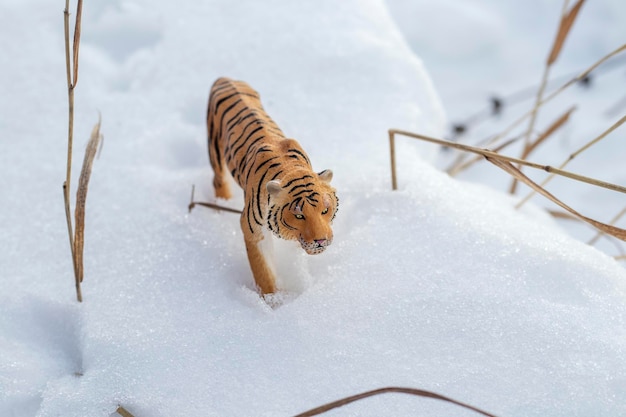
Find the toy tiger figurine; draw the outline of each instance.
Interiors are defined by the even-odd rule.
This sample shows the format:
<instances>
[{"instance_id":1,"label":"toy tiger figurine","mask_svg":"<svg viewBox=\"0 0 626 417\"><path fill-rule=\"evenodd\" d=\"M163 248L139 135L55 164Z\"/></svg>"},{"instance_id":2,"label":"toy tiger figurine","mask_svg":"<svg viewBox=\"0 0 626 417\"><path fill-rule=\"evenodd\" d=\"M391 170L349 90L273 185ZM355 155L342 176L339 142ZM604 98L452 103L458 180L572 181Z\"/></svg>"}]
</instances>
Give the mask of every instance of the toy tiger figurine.
<instances>
[{"instance_id":1,"label":"toy tiger figurine","mask_svg":"<svg viewBox=\"0 0 626 417\"><path fill-rule=\"evenodd\" d=\"M308 157L296 140L286 138L281 130L263 109L259 94L245 82L219 78L212 86L208 103L207 120L209 160L214 173L213 185L216 197L227 199L231 197L227 176L231 175L244 191L245 202L240 221L250 266L256 283L262 294L274 293L277 289L272 259L263 250L260 243L264 238L264 227L280 238L297 241L308 254L322 253L331 244L333 237L331 225L339 206L334 188L330 184L333 175L331 170L325 170L319 173L313 171Z\"/></svg>"}]
</instances>

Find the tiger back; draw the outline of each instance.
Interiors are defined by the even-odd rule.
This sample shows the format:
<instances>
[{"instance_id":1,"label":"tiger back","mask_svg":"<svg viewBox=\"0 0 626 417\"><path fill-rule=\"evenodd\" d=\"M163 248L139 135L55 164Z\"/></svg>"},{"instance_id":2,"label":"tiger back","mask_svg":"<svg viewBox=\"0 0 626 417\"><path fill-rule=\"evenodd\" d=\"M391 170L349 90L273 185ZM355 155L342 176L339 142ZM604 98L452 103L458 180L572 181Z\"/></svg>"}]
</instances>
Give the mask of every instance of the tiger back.
<instances>
[{"instance_id":1,"label":"tiger back","mask_svg":"<svg viewBox=\"0 0 626 417\"><path fill-rule=\"evenodd\" d=\"M209 98L207 118L209 161L214 172L213 184L216 197L228 199L232 196L228 179L229 174L244 191L244 207L240 221L250 265L256 283L262 294L274 293L277 289L272 258L259 243L264 239L263 228L267 229L280 238L297 241L308 254L320 254L332 243L333 235L331 224L337 212L338 202L334 189L330 184L333 171L327 170L317 173L313 171L309 158L296 140L286 138L282 131L263 109L259 94L246 83L220 77L212 86Z\"/></svg>"}]
</instances>

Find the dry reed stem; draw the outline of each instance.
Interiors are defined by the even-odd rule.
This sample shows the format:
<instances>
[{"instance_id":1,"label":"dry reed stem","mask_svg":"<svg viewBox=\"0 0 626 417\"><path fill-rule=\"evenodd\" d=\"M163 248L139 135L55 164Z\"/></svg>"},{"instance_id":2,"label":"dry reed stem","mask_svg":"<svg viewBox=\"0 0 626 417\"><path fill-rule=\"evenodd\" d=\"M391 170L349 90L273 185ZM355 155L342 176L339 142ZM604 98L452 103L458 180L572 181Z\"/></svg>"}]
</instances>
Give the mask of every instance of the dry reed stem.
<instances>
[{"instance_id":1,"label":"dry reed stem","mask_svg":"<svg viewBox=\"0 0 626 417\"><path fill-rule=\"evenodd\" d=\"M417 389L397 387L388 387L362 393L335 401L299 414L293 417L309 417L319 415L331 410L373 396L388 393L402 393L421 397L430 398L451 403L489 417L496 417L496 416L473 406L469 405L433 392Z\"/></svg>"},{"instance_id":2,"label":"dry reed stem","mask_svg":"<svg viewBox=\"0 0 626 417\"><path fill-rule=\"evenodd\" d=\"M213 203L194 201L195 189L195 185L192 185L192 190L190 203L188 206L188 212L191 213L192 209L197 205L203 206L209 208L220 211L222 210L233 213L241 214L243 211L219 205Z\"/></svg>"},{"instance_id":3,"label":"dry reed stem","mask_svg":"<svg viewBox=\"0 0 626 417\"><path fill-rule=\"evenodd\" d=\"M531 142L530 138L534 128L537 116L543 97L549 76L550 70L553 64L557 59L561 51L568 34L584 1L580 0L576 3L570 12L566 13L568 2L569 1L565 0L562 14L556 38L553 43L553 46L546 63L539 88L537 93L536 100L531 112L529 123L525 138L525 149L531 146ZM515 193L515 181L511 189L511 193Z\"/></svg>"},{"instance_id":4,"label":"dry reed stem","mask_svg":"<svg viewBox=\"0 0 626 417\"><path fill-rule=\"evenodd\" d=\"M511 175L514 176L539 193L575 216L590 224L596 228L621 240L626 241L626 230L609 225L584 216L562 202L553 195L530 179L512 164L501 159L486 156L487 160Z\"/></svg>"},{"instance_id":5,"label":"dry reed stem","mask_svg":"<svg viewBox=\"0 0 626 417\"><path fill-rule=\"evenodd\" d=\"M74 33L74 41L73 54L70 53L69 30L69 0L66 0L64 12L64 33L65 45L66 71L68 91L68 146L66 172L66 178L63 185L63 190L66 218L69 239L76 285L77 295L77 301L82 302L82 295L80 291L79 267L77 263L74 240L74 234L72 230L70 190L71 186L71 169L73 149L74 96L74 90L78 73L78 48L80 40L82 9L82 0L78 1ZM72 55L72 62L70 62L70 55Z\"/></svg>"},{"instance_id":6,"label":"dry reed stem","mask_svg":"<svg viewBox=\"0 0 626 417\"><path fill-rule=\"evenodd\" d=\"M549 66L553 64L557 60L565 41L584 2L584 0L579 0L572 8L569 13L565 13L562 15L556 38L553 44L553 47L548 57L547 64Z\"/></svg>"},{"instance_id":7,"label":"dry reed stem","mask_svg":"<svg viewBox=\"0 0 626 417\"><path fill-rule=\"evenodd\" d=\"M613 225L626 214L626 207L625 207L615 216L610 220L609 224ZM604 232L600 231L587 243L590 245L592 245L596 243L598 239L604 235Z\"/></svg>"},{"instance_id":8,"label":"dry reed stem","mask_svg":"<svg viewBox=\"0 0 626 417\"><path fill-rule=\"evenodd\" d=\"M77 7L75 27L73 43L73 79L72 88L76 87L78 79L79 47L80 45L81 27L82 6L83 2L82 0L78 0Z\"/></svg>"},{"instance_id":9,"label":"dry reed stem","mask_svg":"<svg viewBox=\"0 0 626 417\"><path fill-rule=\"evenodd\" d=\"M607 61L625 51L626 51L626 43L625 43L601 58L577 76L571 79L567 82L544 98L542 100L539 104L539 108L552 100L573 85L588 76L592 72ZM485 145L485 147L498 142L502 139L510 134L512 130L519 126L526 119L531 116L533 110L530 110L521 116L512 123L504 130L490 139ZM449 168L447 171L449 175L454 176L461 172L458 163ZM465 164L463 168L466 169L472 164Z\"/></svg>"},{"instance_id":10,"label":"dry reed stem","mask_svg":"<svg viewBox=\"0 0 626 417\"><path fill-rule=\"evenodd\" d=\"M462 159L457 159L459 165L455 168L460 172L468 168L475 163L479 161L485 159L479 155L461 164ZM519 136L508 140L490 150L495 152L499 152L517 141L523 136ZM459 156L464 156L467 154L463 153Z\"/></svg>"},{"instance_id":11,"label":"dry reed stem","mask_svg":"<svg viewBox=\"0 0 626 417\"><path fill-rule=\"evenodd\" d=\"M123 417L134 417L133 415L122 406L121 405L117 407L116 413Z\"/></svg>"},{"instance_id":12,"label":"dry reed stem","mask_svg":"<svg viewBox=\"0 0 626 417\"><path fill-rule=\"evenodd\" d=\"M568 110L552 124L548 128L545 132L540 135L535 141L531 143L529 147L525 149L520 159L525 159L540 145L548 138L564 125L569 119L572 113L576 108L576 106L573 106Z\"/></svg>"},{"instance_id":13,"label":"dry reed stem","mask_svg":"<svg viewBox=\"0 0 626 417\"><path fill-rule=\"evenodd\" d=\"M581 220L577 217L569 213L564 212L555 210L548 210L548 213L553 217L557 219L569 220L574 221L579 221Z\"/></svg>"},{"instance_id":14,"label":"dry reed stem","mask_svg":"<svg viewBox=\"0 0 626 417\"><path fill-rule=\"evenodd\" d=\"M626 193L626 187L602 181L563 170L547 165L543 165L521 159L499 154L491 150L474 147L469 145L465 145L414 133L395 129L389 129L390 136L397 134L410 137L472 153L481 155L486 158L488 157L518 164L541 170L575 180L622 193ZM392 164L392 183L395 183L396 172ZM395 154L391 154L392 161L395 160Z\"/></svg>"},{"instance_id":15,"label":"dry reed stem","mask_svg":"<svg viewBox=\"0 0 626 417\"><path fill-rule=\"evenodd\" d=\"M83 258L84 240L85 208L89 182L94 158L97 152L102 135L100 134L101 120L101 116L99 116L98 122L93 128L87 146L85 153L76 196L75 217L75 228L74 251L76 259L77 271L78 269L77 291L79 291L80 284L83 280L84 272Z\"/></svg>"},{"instance_id":16,"label":"dry reed stem","mask_svg":"<svg viewBox=\"0 0 626 417\"><path fill-rule=\"evenodd\" d=\"M612 125L598 136L580 148L569 156L558 168L562 169L566 166L579 155L583 152L603 139L609 134L623 124L626 120L626 115ZM534 191L532 191L516 205L516 209L521 207L534 196ZM546 184L553 179L554 175L555 174L551 174L544 179L539 185L544 188Z\"/></svg>"},{"instance_id":17,"label":"dry reed stem","mask_svg":"<svg viewBox=\"0 0 626 417\"><path fill-rule=\"evenodd\" d=\"M543 143L546 139L550 137L568 121L571 114L576 108L576 106L573 106L561 116L548 127L542 134L538 136L536 140L525 146L520 159L527 159L530 154ZM517 179L513 179L509 192L511 194L515 194L518 182Z\"/></svg>"},{"instance_id":18,"label":"dry reed stem","mask_svg":"<svg viewBox=\"0 0 626 417\"><path fill-rule=\"evenodd\" d=\"M396 165L395 158L395 132L391 128L388 132L389 136L390 156L390 160L392 176L392 189L395 190L397 189Z\"/></svg>"}]
</instances>

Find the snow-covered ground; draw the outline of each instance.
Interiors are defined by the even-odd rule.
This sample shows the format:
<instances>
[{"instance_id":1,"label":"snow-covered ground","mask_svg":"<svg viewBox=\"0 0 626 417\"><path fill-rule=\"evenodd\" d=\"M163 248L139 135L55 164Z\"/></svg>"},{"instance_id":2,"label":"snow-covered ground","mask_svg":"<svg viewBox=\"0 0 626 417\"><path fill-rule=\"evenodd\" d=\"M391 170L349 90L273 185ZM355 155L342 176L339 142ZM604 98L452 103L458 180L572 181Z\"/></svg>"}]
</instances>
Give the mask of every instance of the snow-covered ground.
<instances>
[{"instance_id":1,"label":"snow-covered ground","mask_svg":"<svg viewBox=\"0 0 626 417\"><path fill-rule=\"evenodd\" d=\"M62 28L62 4L27 0L0 5L0 53L5 63L0 84L0 193L3 197L0 225L5 243L0 254L0 416L111 416L120 403L137 417L194 416L289 416L344 396L389 385L414 387L434 391L504 416L626 415L626 270L608 255L571 237L537 206L514 210L515 199L486 186L450 178L434 165L436 149L408 140L399 142L400 191L390 191L386 129L394 127L436 136L447 136L447 120L474 112L471 101L491 87L508 92L538 81L561 4L536 0L518 5L493 0L429 2L364 0L198 2L132 1L85 2L77 96L75 174L82 160L82 146L101 111L105 141L101 157L95 163L88 197L83 304L75 301L61 187L65 174L67 105ZM285 303L273 310L254 292L237 215L198 208L186 213L192 183L198 199L213 201L203 122L209 86L219 75L246 80L261 93L266 108L288 135L298 138L318 170L332 167L341 205L335 224L335 242L324 254L311 258L292 245L277 246ZM624 7L619 0L603 0L585 6L567 47L583 49L564 59L565 70L582 68L623 42ZM444 403L395 394L366 400L326 414L338 416L475 415ZM626 182L618 167L624 153L612 136L613 145L590 156L594 172L622 185ZM571 147L611 121L581 118L554 147ZM610 217L609 203L619 210L619 195L597 199L567 191L586 213ZM608 106L620 96L616 86L592 90L591 108ZM465 178L488 184L505 175L490 166L467 173ZM241 207L241 196L228 204Z\"/></svg>"}]
</instances>

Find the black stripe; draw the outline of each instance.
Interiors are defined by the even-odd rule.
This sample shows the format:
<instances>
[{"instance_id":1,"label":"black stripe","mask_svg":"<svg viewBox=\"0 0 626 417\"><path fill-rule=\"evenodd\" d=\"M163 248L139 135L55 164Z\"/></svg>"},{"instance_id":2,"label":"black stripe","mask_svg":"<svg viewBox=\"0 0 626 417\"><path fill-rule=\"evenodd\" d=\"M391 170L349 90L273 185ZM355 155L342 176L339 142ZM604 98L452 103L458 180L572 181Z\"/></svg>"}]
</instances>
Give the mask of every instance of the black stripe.
<instances>
[{"instance_id":1,"label":"black stripe","mask_svg":"<svg viewBox=\"0 0 626 417\"><path fill-rule=\"evenodd\" d=\"M241 113L245 112L247 108L243 107L239 112L229 119L226 123L226 130L229 131L234 126L235 126L242 121Z\"/></svg>"},{"instance_id":2,"label":"black stripe","mask_svg":"<svg viewBox=\"0 0 626 417\"><path fill-rule=\"evenodd\" d=\"M303 190L293 195L293 197L297 197L304 193L310 193L314 191L309 189L308 189L304 189L306 190Z\"/></svg>"},{"instance_id":3,"label":"black stripe","mask_svg":"<svg viewBox=\"0 0 626 417\"><path fill-rule=\"evenodd\" d=\"M255 174L264 166L273 160L277 159L278 157L279 156L274 156L270 158L269 158L261 163L262 164L259 164L255 170Z\"/></svg>"},{"instance_id":4,"label":"black stripe","mask_svg":"<svg viewBox=\"0 0 626 417\"><path fill-rule=\"evenodd\" d=\"M290 195L293 191L294 191L299 188L311 186L309 185L314 185L314 183L312 182L308 182L310 183L296 185L289 190Z\"/></svg>"},{"instance_id":5,"label":"black stripe","mask_svg":"<svg viewBox=\"0 0 626 417\"><path fill-rule=\"evenodd\" d=\"M305 197L311 204L314 208L317 205L312 203L318 203L319 201L313 197L316 195L320 195L316 192L312 193L312 194Z\"/></svg>"},{"instance_id":6,"label":"black stripe","mask_svg":"<svg viewBox=\"0 0 626 417\"><path fill-rule=\"evenodd\" d=\"M288 224L284 219L283 213L284 211L287 207L287 205L284 205L281 211L280 223L282 224L289 229L294 230L296 230L296 228Z\"/></svg>"},{"instance_id":7,"label":"black stripe","mask_svg":"<svg viewBox=\"0 0 626 417\"><path fill-rule=\"evenodd\" d=\"M217 114L219 108L223 102L229 100L229 99L238 95L248 96L251 97L258 98L257 96L243 92L235 91L234 93L222 98L218 99L214 111L215 114Z\"/></svg>"},{"instance_id":8,"label":"black stripe","mask_svg":"<svg viewBox=\"0 0 626 417\"><path fill-rule=\"evenodd\" d=\"M291 185L293 182L306 179L307 178L313 178L313 176L307 174L302 177L293 179L288 182L288 183L283 186L283 188L285 188Z\"/></svg>"},{"instance_id":9,"label":"black stripe","mask_svg":"<svg viewBox=\"0 0 626 417\"><path fill-rule=\"evenodd\" d=\"M309 162L309 160L307 156L302 152L296 149L290 149L286 152L288 153L292 152L298 154L296 155L300 155L308 164Z\"/></svg>"},{"instance_id":10,"label":"black stripe","mask_svg":"<svg viewBox=\"0 0 626 417\"><path fill-rule=\"evenodd\" d=\"M259 131L264 128L260 125L259 127L253 130L238 147L231 152L230 150L228 155L232 157L231 158L237 154L246 143L251 136L255 133ZM236 142L240 140L241 136L240 137ZM245 131L245 129L243 133L242 131L242 136ZM261 136L262 139L265 136ZM252 147L252 144L248 145Z\"/></svg>"},{"instance_id":11,"label":"black stripe","mask_svg":"<svg viewBox=\"0 0 626 417\"><path fill-rule=\"evenodd\" d=\"M246 219L250 230L254 235L254 231L250 222L250 204L247 204L246 209L246 213L247 211Z\"/></svg>"},{"instance_id":12,"label":"black stripe","mask_svg":"<svg viewBox=\"0 0 626 417\"><path fill-rule=\"evenodd\" d=\"M300 197L293 200L290 205L290 210L293 210L293 206L299 206L299 204L302 200L302 198Z\"/></svg>"},{"instance_id":13,"label":"black stripe","mask_svg":"<svg viewBox=\"0 0 626 417\"><path fill-rule=\"evenodd\" d=\"M221 131L222 133L224 119L227 113L240 103L241 103L242 99L238 99L240 100L237 100L222 112L220 119L219 126L219 133L218 137L221 137Z\"/></svg>"},{"instance_id":14,"label":"black stripe","mask_svg":"<svg viewBox=\"0 0 626 417\"><path fill-rule=\"evenodd\" d=\"M278 163L273 163L275 164L270 165L261 178L257 187L257 198L256 200L259 217L263 217L262 215L260 198L261 188L264 184L264 179L267 174L274 168L278 167L282 164ZM276 173L272 179L272 180L276 178L277 177Z\"/></svg>"}]
</instances>

